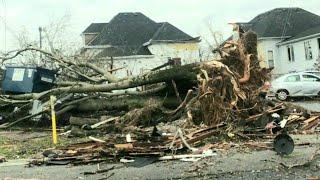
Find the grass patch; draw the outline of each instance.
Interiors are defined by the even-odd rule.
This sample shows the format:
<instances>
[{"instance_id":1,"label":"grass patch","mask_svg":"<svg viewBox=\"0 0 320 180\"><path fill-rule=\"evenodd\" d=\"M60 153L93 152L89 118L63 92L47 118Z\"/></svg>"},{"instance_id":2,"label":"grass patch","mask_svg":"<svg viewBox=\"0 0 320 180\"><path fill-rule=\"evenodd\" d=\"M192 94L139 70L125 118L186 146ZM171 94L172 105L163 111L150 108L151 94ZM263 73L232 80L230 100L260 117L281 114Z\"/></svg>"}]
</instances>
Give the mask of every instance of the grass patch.
<instances>
[{"instance_id":1,"label":"grass patch","mask_svg":"<svg viewBox=\"0 0 320 180\"><path fill-rule=\"evenodd\" d=\"M6 159L11 159L30 158L34 156L39 153L42 153L45 149L69 145L69 144L73 144L79 142L83 142L87 140L87 138L76 138L58 137L58 144L54 145L52 142L52 138L50 133L48 133L48 135L43 137L27 138L19 138L19 139L3 136L5 135L0 135L0 155L6 157ZM29 134L33 132L31 132L25 132Z\"/></svg>"}]
</instances>

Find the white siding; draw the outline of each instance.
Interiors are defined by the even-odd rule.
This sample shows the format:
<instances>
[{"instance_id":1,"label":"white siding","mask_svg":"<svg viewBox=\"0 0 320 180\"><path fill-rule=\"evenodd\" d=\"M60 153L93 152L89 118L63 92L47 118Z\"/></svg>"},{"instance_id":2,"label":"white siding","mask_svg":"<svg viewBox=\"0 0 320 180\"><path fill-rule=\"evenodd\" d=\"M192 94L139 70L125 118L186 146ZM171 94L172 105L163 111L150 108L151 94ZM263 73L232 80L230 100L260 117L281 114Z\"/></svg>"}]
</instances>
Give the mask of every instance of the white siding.
<instances>
[{"instance_id":1,"label":"white siding","mask_svg":"<svg viewBox=\"0 0 320 180\"><path fill-rule=\"evenodd\" d=\"M258 40L258 47L257 45L258 53L258 57L260 61L260 66L264 68L268 68L269 67L268 60L268 51L273 51L274 69L273 71L275 72L279 70L280 66L279 61L279 54L277 46L276 48L276 43L277 43L281 40L277 39L264 39L262 40Z\"/></svg>"},{"instance_id":2,"label":"white siding","mask_svg":"<svg viewBox=\"0 0 320 180\"><path fill-rule=\"evenodd\" d=\"M201 61L200 60L199 53L199 46L197 42L194 42L190 43L160 43L152 44L148 46L149 51L153 54L159 59L167 59L168 57L173 58L181 58L181 63L184 64L188 64Z\"/></svg>"},{"instance_id":3,"label":"white siding","mask_svg":"<svg viewBox=\"0 0 320 180\"><path fill-rule=\"evenodd\" d=\"M281 67L278 73L281 74L287 73L293 71L301 71L306 70L313 69L317 58L319 57L319 47L318 43L317 38L320 38L320 37L316 37L314 38L301 40L293 43L285 44L278 46L278 47L280 54L280 67ZM311 44L312 58L313 59L307 60L305 56L305 51L304 42L309 40ZM290 62L288 59L288 52L287 47L292 44L294 51L294 60L296 61Z\"/></svg>"},{"instance_id":4,"label":"white siding","mask_svg":"<svg viewBox=\"0 0 320 180\"><path fill-rule=\"evenodd\" d=\"M122 68L124 68L119 70L118 70L113 73L116 77L120 78L124 78L131 75L138 75L151 69L160 65L164 64L168 60L166 58L162 59L160 59L153 55L137 55L135 56L114 57L113 58L113 69ZM111 58L107 58L100 59L93 63L95 63L102 67L106 69L110 69L110 65L112 62Z\"/></svg>"},{"instance_id":5,"label":"white siding","mask_svg":"<svg viewBox=\"0 0 320 180\"><path fill-rule=\"evenodd\" d=\"M268 62L268 51L271 50L273 51L274 63L274 69L271 73L276 76L279 75L294 71L301 71L306 70L313 69L317 58L319 57L320 50L319 49L318 39L320 36L307 39L303 39L295 42L278 45L276 44L280 43L280 38L274 38L258 39L258 55L260 60L260 67L269 67ZM306 41L310 41L311 45L312 53L312 59L306 61L304 43ZM288 46L292 46L294 50L294 61L289 61L288 52Z\"/></svg>"},{"instance_id":6,"label":"white siding","mask_svg":"<svg viewBox=\"0 0 320 180\"><path fill-rule=\"evenodd\" d=\"M188 64L200 61L199 52L199 47L197 42L190 43L158 43L149 45L148 48L153 55L139 55L133 56L113 57L113 69L125 67L123 69L115 71L114 73L116 77L122 78L126 77L130 75L138 75L149 70L168 62L168 58L181 58L181 64ZM111 60L110 56L105 58L102 58L94 62L100 66L106 69L110 69ZM93 49L87 50L85 55L89 57L102 51L104 49L100 49Z\"/></svg>"}]
</instances>

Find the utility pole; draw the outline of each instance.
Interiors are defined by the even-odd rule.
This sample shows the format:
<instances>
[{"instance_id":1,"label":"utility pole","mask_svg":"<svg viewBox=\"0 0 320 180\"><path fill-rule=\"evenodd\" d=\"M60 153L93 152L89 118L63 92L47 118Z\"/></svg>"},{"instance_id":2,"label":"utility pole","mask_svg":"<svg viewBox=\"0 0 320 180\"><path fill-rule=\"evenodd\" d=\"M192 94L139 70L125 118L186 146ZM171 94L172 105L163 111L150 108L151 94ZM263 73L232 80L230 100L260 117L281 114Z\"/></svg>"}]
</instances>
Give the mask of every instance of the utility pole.
<instances>
[{"instance_id":1,"label":"utility pole","mask_svg":"<svg viewBox=\"0 0 320 180\"><path fill-rule=\"evenodd\" d=\"M39 27L39 39L40 51L42 49L42 34L43 28L41 27ZM42 60L42 53L40 52L40 59L38 63L38 66Z\"/></svg>"},{"instance_id":2,"label":"utility pole","mask_svg":"<svg viewBox=\"0 0 320 180\"><path fill-rule=\"evenodd\" d=\"M3 5L4 13L4 19L3 17L4 23L4 52L7 53L7 31L6 33L7 29L7 11L6 4L5 0L2 1Z\"/></svg>"}]
</instances>

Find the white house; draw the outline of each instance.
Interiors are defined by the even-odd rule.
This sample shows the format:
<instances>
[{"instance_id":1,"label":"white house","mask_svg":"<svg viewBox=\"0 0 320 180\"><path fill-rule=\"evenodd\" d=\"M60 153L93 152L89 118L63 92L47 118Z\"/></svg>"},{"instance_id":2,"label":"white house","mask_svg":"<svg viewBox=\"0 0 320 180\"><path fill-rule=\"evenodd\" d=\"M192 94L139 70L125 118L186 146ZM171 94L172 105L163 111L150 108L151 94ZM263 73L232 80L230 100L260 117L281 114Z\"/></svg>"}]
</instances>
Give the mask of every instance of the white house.
<instances>
[{"instance_id":1,"label":"white house","mask_svg":"<svg viewBox=\"0 0 320 180\"><path fill-rule=\"evenodd\" d=\"M200 60L199 45L200 39L192 37L167 22L157 23L141 13L133 13L120 13L111 19L109 23L93 23L87 27L82 34L84 46L83 49L83 54L90 57L96 63L109 69L114 69L123 68L114 72L117 77L125 77L129 75L137 75L139 74L168 62L168 58L180 59L182 64L196 62Z\"/></svg>"},{"instance_id":2,"label":"white house","mask_svg":"<svg viewBox=\"0 0 320 180\"><path fill-rule=\"evenodd\" d=\"M260 59L262 60L260 66L265 67L274 68L272 72L275 76L294 71L310 70L315 68L314 65L320 54L320 16L317 15L300 8L277 8L261 14L257 16L248 23L238 23L243 29L248 30L250 29L256 32L258 36L258 54Z\"/></svg>"}]
</instances>

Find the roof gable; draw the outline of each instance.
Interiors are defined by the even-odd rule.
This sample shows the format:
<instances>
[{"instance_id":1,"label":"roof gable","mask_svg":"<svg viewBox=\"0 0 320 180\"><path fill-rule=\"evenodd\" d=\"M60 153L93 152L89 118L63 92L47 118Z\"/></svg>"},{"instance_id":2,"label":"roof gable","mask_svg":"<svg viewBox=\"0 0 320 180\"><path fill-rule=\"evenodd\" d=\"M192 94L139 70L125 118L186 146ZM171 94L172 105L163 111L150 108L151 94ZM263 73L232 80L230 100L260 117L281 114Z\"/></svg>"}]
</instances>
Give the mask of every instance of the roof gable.
<instances>
[{"instance_id":1,"label":"roof gable","mask_svg":"<svg viewBox=\"0 0 320 180\"><path fill-rule=\"evenodd\" d=\"M286 42L299 39L300 38L302 38L313 35L320 34L320 25L318 26L316 26L312 28L306 30L290 38L286 39L280 43L285 42Z\"/></svg>"},{"instance_id":2,"label":"roof gable","mask_svg":"<svg viewBox=\"0 0 320 180\"><path fill-rule=\"evenodd\" d=\"M108 23L92 23L81 33L85 34L92 33L100 33L102 30Z\"/></svg>"},{"instance_id":3,"label":"roof gable","mask_svg":"<svg viewBox=\"0 0 320 180\"><path fill-rule=\"evenodd\" d=\"M163 22L165 23L157 23L161 25L160 26L157 31L156 31L151 39L156 40L180 40L191 39L192 37L182 31L171 24L167 22Z\"/></svg>"},{"instance_id":4,"label":"roof gable","mask_svg":"<svg viewBox=\"0 0 320 180\"><path fill-rule=\"evenodd\" d=\"M245 29L250 29L254 31L258 34L258 37L283 37L294 36L306 30L314 27L320 25L320 16L317 15L300 8L277 8L270 11L268 11L257 16L249 22L244 24L243 25Z\"/></svg>"},{"instance_id":5,"label":"roof gable","mask_svg":"<svg viewBox=\"0 0 320 180\"><path fill-rule=\"evenodd\" d=\"M98 35L89 45L93 46L98 45L108 45L112 46L112 50L110 49L111 54L115 56L126 55L131 55L150 54L150 52L142 45L151 39L162 40L177 40L188 39L193 38L169 23L157 23L141 13L129 13L120 13L111 19L109 23L104 26Z\"/></svg>"},{"instance_id":6,"label":"roof gable","mask_svg":"<svg viewBox=\"0 0 320 180\"><path fill-rule=\"evenodd\" d=\"M114 17L98 36L91 44L92 45L131 45L136 45L141 44L149 40L149 39L158 28L159 26L158 24L147 17L140 13L120 13Z\"/></svg>"}]
</instances>

